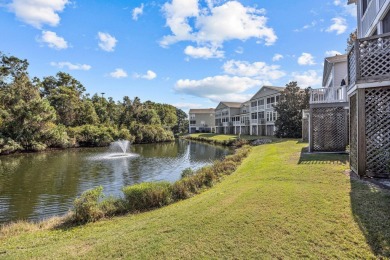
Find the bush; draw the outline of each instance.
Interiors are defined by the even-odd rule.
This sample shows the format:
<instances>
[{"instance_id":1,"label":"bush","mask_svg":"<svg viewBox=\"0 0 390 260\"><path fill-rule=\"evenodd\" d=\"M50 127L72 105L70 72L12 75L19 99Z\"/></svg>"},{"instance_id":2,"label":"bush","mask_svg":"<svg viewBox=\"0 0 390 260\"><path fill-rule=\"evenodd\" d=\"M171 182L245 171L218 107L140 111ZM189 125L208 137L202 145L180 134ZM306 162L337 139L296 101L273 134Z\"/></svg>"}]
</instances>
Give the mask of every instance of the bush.
<instances>
[{"instance_id":1,"label":"bush","mask_svg":"<svg viewBox=\"0 0 390 260\"><path fill-rule=\"evenodd\" d=\"M150 209L159 207L170 204L172 201L171 183L167 182L144 182L146 183L135 184L137 185L128 186L123 188L123 192L125 197L127 209L130 211L142 211Z\"/></svg>"},{"instance_id":2,"label":"bush","mask_svg":"<svg viewBox=\"0 0 390 260\"><path fill-rule=\"evenodd\" d=\"M82 195L78 198L76 198L73 204L74 208L74 222L80 223L93 222L103 217L104 217L104 213L99 204L103 197L104 197L103 192L103 188L104 187L100 186L93 189L88 190L82 193Z\"/></svg>"},{"instance_id":3,"label":"bush","mask_svg":"<svg viewBox=\"0 0 390 260\"><path fill-rule=\"evenodd\" d=\"M190 176L194 174L195 173L191 168L187 168L183 170L181 174L181 176L182 178Z\"/></svg>"},{"instance_id":4,"label":"bush","mask_svg":"<svg viewBox=\"0 0 390 260\"><path fill-rule=\"evenodd\" d=\"M22 150L23 148L19 143L9 138L0 138L0 154L8 154L16 152Z\"/></svg>"},{"instance_id":5,"label":"bush","mask_svg":"<svg viewBox=\"0 0 390 260\"><path fill-rule=\"evenodd\" d=\"M53 124L48 125L49 129L45 135L46 144L48 147L65 148L69 146L69 138L66 131L66 127L62 125L56 125L52 123Z\"/></svg>"}]
</instances>

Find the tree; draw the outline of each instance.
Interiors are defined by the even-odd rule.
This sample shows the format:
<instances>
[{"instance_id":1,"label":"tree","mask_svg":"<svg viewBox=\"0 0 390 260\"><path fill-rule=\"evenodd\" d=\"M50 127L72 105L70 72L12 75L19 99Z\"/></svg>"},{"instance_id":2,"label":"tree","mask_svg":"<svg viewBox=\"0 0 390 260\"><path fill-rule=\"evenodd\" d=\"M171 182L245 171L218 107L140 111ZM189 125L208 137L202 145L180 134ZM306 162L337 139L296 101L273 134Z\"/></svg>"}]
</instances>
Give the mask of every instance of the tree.
<instances>
[{"instance_id":1,"label":"tree","mask_svg":"<svg viewBox=\"0 0 390 260\"><path fill-rule=\"evenodd\" d=\"M347 40L347 51L346 49L347 53L352 47L357 38L357 31L355 28L355 31L351 32Z\"/></svg>"},{"instance_id":2,"label":"tree","mask_svg":"<svg viewBox=\"0 0 390 260\"><path fill-rule=\"evenodd\" d=\"M297 84L297 82L291 82L286 85L285 90L281 94L279 102L273 107L278 114L278 118L275 123L276 128L276 137L293 138L300 138L302 134L302 110L309 108L309 88L301 89Z\"/></svg>"},{"instance_id":3,"label":"tree","mask_svg":"<svg viewBox=\"0 0 390 260\"><path fill-rule=\"evenodd\" d=\"M24 149L31 150L41 150L46 148L46 141L45 136L51 130L55 116L55 112L47 100L41 98L38 86L33 84L28 76L27 70L28 64L26 60L21 60L15 57L10 57L2 56L0 64L0 77L1 83L0 101L1 111L0 115L1 119L0 132L0 136L10 139L17 142L22 145Z\"/></svg>"},{"instance_id":4,"label":"tree","mask_svg":"<svg viewBox=\"0 0 390 260\"><path fill-rule=\"evenodd\" d=\"M66 73L58 72L56 77L45 77L40 85L42 95L49 100L50 104L54 107L57 113L57 123L62 124L66 126L77 126L77 119L80 118L82 109L83 111L82 96L85 90L84 86L70 75Z\"/></svg>"}]
</instances>

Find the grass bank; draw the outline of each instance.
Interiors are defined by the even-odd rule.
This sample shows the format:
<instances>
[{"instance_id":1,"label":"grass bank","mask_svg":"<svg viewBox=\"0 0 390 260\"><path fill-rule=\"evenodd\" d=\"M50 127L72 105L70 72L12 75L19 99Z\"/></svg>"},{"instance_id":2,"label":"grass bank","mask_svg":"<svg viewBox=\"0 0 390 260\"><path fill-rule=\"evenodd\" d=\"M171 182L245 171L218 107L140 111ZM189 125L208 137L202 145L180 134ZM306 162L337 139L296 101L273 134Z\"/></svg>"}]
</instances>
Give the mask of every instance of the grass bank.
<instances>
[{"instance_id":1,"label":"grass bank","mask_svg":"<svg viewBox=\"0 0 390 260\"><path fill-rule=\"evenodd\" d=\"M307 155L300 153L305 144L299 144L294 140L253 147L252 151L233 175L226 177L224 181L195 197L149 212L115 218L68 229L41 230L0 238L0 258L26 259L35 258L89 258L93 259L112 258L129 258L134 259L157 258L286 258L369 258L390 257L390 194L358 180L352 180L344 173L348 168L346 155Z\"/></svg>"},{"instance_id":2,"label":"grass bank","mask_svg":"<svg viewBox=\"0 0 390 260\"><path fill-rule=\"evenodd\" d=\"M273 140L277 138L273 137L263 137L247 135L239 135L241 136L235 135L214 134L208 133L195 133L197 134L192 134L184 136L182 138L215 144L227 146L241 146L241 145L250 143L252 141L260 139L264 139Z\"/></svg>"}]
</instances>

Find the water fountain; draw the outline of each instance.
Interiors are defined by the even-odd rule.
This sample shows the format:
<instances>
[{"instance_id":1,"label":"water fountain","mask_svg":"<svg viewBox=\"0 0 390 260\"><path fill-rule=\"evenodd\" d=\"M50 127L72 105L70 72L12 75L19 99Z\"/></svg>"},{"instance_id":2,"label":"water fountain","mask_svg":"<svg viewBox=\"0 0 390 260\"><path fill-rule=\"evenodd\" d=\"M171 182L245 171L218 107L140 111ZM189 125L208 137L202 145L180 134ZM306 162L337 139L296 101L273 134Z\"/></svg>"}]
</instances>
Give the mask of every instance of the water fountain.
<instances>
[{"instance_id":1,"label":"water fountain","mask_svg":"<svg viewBox=\"0 0 390 260\"><path fill-rule=\"evenodd\" d=\"M131 143L127 140L117 140L119 141L112 142L110 145L108 152L103 154L100 156L95 156L90 159L97 160L101 160L125 158L134 157L139 155L132 153L129 152L130 144Z\"/></svg>"}]
</instances>

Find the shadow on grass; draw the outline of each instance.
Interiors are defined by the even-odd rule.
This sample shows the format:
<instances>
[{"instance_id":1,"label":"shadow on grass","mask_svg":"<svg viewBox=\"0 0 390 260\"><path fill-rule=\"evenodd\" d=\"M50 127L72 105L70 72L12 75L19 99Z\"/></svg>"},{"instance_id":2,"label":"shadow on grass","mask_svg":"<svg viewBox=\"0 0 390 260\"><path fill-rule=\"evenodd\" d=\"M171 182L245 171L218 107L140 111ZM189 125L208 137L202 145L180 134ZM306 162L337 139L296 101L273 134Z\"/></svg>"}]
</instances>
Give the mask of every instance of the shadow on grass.
<instances>
[{"instance_id":1,"label":"shadow on grass","mask_svg":"<svg viewBox=\"0 0 390 260\"><path fill-rule=\"evenodd\" d=\"M386 190L380 189L376 186L370 183L351 178L351 192L350 194L352 211L354 218L364 235L368 244L375 255L379 258L390 258L390 192Z\"/></svg>"},{"instance_id":2,"label":"shadow on grass","mask_svg":"<svg viewBox=\"0 0 390 260\"><path fill-rule=\"evenodd\" d=\"M299 159L298 164L344 164L348 163L348 155L343 153L339 154L329 153L308 153L308 151L307 147L303 148L302 148Z\"/></svg>"}]
</instances>

